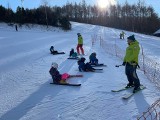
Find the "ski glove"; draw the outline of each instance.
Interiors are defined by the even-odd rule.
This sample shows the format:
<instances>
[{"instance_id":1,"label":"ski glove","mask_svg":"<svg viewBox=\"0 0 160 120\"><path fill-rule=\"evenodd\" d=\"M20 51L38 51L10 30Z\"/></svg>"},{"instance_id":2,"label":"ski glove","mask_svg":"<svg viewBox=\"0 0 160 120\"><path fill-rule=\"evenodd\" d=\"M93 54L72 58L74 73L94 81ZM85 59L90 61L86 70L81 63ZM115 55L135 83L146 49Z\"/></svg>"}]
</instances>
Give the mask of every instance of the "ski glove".
<instances>
[{"instance_id":1,"label":"ski glove","mask_svg":"<svg viewBox=\"0 0 160 120\"><path fill-rule=\"evenodd\" d=\"M126 64L126 62L123 62L122 65L125 66Z\"/></svg>"}]
</instances>

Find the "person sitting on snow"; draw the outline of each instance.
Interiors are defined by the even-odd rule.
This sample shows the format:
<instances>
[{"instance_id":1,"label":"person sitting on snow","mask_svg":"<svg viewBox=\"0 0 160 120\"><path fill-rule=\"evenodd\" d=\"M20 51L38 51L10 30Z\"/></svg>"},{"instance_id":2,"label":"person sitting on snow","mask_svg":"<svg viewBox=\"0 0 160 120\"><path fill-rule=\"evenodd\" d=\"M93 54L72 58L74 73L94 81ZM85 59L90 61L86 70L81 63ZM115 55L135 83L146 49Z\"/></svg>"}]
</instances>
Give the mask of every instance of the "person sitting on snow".
<instances>
[{"instance_id":1,"label":"person sitting on snow","mask_svg":"<svg viewBox=\"0 0 160 120\"><path fill-rule=\"evenodd\" d=\"M73 51L75 50L72 48L70 52L70 55L68 56L75 58L77 57L77 53Z\"/></svg>"},{"instance_id":2,"label":"person sitting on snow","mask_svg":"<svg viewBox=\"0 0 160 120\"><path fill-rule=\"evenodd\" d=\"M94 65L98 64L98 59L96 57L96 53L94 51L89 57L90 62L89 63Z\"/></svg>"},{"instance_id":3,"label":"person sitting on snow","mask_svg":"<svg viewBox=\"0 0 160 120\"><path fill-rule=\"evenodd\" d=\"M51 54L57 54L58 52L59 51L55 51L53 46L51 46L50 49Z\"/></svg>"},{"instance_id":4,"label":"person sitting on snow","mask_svg":"<svg viewBox=\"0 0 160 120\"><path fill-rule=\"evenodd\" d=\"M58 67L58 64L55 62L53 62L49 71L50 75L52 76L53 82L53 83L58 84L68 83L66 81L66 79L70 77L70 75L68 73L60 74L58 70L57 71Z\"/></svg>"},{"instance_id":5,"label":"person sitting on snow","mask_svg":"<svg viewBox=\"0 0 160 120\"><path fill-rule=\"evenodd\" d=\"M87 60L83 57L77 62L79 66L78 67L80 72L84 71L88 72L86 71L90 71L94 72L96 70L88 63L85 64L85 60Z\"/></svg>"}]
</instances>

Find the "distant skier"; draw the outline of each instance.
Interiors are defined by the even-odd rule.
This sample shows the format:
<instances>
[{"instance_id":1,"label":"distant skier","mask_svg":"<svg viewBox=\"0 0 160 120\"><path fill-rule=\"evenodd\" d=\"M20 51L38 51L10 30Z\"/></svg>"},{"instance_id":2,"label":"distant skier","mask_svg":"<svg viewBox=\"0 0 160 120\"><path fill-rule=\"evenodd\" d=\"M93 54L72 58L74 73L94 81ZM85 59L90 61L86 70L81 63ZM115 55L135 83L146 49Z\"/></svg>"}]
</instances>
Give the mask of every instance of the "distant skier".
<instances>
[{"instance_id":1,"label":"distant skier","mask_svg":"<svg viewBox=\"0 0 160 120\"><path fill-rule=\"evenodd\" d=\"M85 72L90 71L94 72L96 70L88 63L85 64L85 60L87 60L83 57L77 62L79 66L78 67L80 72L85 71Z\"/></svg>"},{"instance_id":2,"label":"distant skier","mask_svg":"<svg viewBox=\"0 0 160 120\"><path fill-rule=\"evenodd\" d=\"M123 64L125 67L125 71L127 78L129 82L126 87L126 88L131 87L135 86L134 87L133 93L134 93L138 90L140 89L140 82L138 77L136 71L138 64L138 57L140 49L139 44L140 43L136 40L135 39L134 35L130 36L127 38L128 46L126 49L126 53L124 58L122 66Z\"/></svg>"},{"instance_id":3,"label":"distant skier","mask_svg":"<svg viewBox=\"0 0 160 120\"><path fill-rule=\"evenodd\" d=\"M124 39L124 36L125 34L123 30L120 34L120 39Z\"/></svg>"},{"instance_id":4,"label":"distant skier","mask_svg":"<svg viewBox=\"0 0 160 120\"><path fill-rule=\"evenodd\" d=\"M18 27L16 23L15 27L16 31L18 31Z\"/></svg>"},{"instance_id":5,"label":"distant skier","mask_svg":"<svg viewBox=\"0 0 160 120\"><path fill-rule=\"evenodd\" d=\"M80 49L83 56L84 54L83 43L83 39L80 33L77 33L78 37L78 41L77 50L78 55L80 55Z\"/></svg>"},{"instance_id":6,"label":"distant skier","mask_svg":"<svg viewBox=\"0 0 160 120\"><path fill-rule=\"evenodd\" d=\"M59 52L53 49L55 48L52 46L50 48L50 53L54 55L57 54L66 54L63 52Z\"/></svg>"},{"instance_id":7,"label":"distant skier","mask_svg":"<svg viewBox=\"0 0 160 120\"><path fill-rule=\"evenodd\" d=\"M88 63L95 65L99 64L98 63L98 59L96 57L96 53L94 51L89 57L90 62Z\"/></svg>"}]
</instances>

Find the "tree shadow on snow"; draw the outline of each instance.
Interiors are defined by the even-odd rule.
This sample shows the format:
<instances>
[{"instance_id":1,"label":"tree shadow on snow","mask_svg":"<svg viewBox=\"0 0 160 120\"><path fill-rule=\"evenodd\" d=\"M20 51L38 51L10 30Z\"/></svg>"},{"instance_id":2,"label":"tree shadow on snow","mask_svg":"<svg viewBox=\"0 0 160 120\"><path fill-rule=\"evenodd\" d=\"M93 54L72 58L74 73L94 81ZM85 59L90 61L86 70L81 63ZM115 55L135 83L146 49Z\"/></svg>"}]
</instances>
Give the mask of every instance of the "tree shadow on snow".
<instances>
[{"instance_id":1,"label":"tree shadow on snow","mask_svg":"<svg viewBox=\"0 0 160 120\"><path fill-rule=\"evenodd\" d=\"M74 87L74 88L70 86L62 86L50 84L49 83L53 81L50 78L48 83L48 81L41 85L38 90L33 93L15 107L8 111L4 114L2 115L0 119L3 120L18 120L24 116L31 110L32 110L32 108L36 107L36 105L42 101L45 97L50 96L50 98L54 98L58 93L64 90L67 90L68 92L69 93L74 90L78 91L79 91L80 87ZM68 61L66 60L65 62L60 65L61 71L61 72L63 71L67 72L75 62L73 61Z\"/></svg>"},{"instance_id":2,"label":"tree shadow on snow","mask_svg":"<svg viewBox=\"0 0 160 120\"><path fill-rule=\"evenodd\" d=\"M9 111L8 111L3 115L2 115L0 119L3 120L18 120L28 113L28 112L33 109L32 108L36 107L36 105L42 101L45 97L50 96L50 98L48 99L54 98L57 94L65 89L67 89L67 90L69 94L69 91L77 90L81 89L78 87L74 87L74 90L73 87L67 86L60 86L51 84L50 85L48 81L46 82L40 86L40 88L36 91L23 101L15 107ZM51 81L50 79L49 81ZM53 100L52 102L54 102Z\"/></svg>"},{"instance_id":3,"label":"tree shadow on snow","mask_svg":"<svg viewBox=\"0 0 160 120\"><path fill-rule=\"evenodd\" d=\"M68 73L68 71L73 70L75 69L76 70L72 72L75 72L73 74L84 75L82 76L84 77L77 77L69 78L67 82L71 83L75 83L79 82L83 83L94 74L102 74L100 73L85 72L79 72L78 70L77 60L67 60L69 59L65 60L64 62L60 64L59 68L58 68L61 74L66 73ZM77 67L75 67L75 63L76 65ZM72 74L72 73L70 73L68 74Z\"/></svg>"},{"instance_id":4,"label":"tree shadow on snow","mask_svg":"<svg viewBox=\"0 0 160 120\"><path fill-rule=\"evenodd\" d=\"M65 61L60 64L58 70L59 70L61 74L66 73L68 73L69 70L73 68L72 67L76 62L77 64L77 60L70 60L66 59Z\"/></svg>"}]
</instances>

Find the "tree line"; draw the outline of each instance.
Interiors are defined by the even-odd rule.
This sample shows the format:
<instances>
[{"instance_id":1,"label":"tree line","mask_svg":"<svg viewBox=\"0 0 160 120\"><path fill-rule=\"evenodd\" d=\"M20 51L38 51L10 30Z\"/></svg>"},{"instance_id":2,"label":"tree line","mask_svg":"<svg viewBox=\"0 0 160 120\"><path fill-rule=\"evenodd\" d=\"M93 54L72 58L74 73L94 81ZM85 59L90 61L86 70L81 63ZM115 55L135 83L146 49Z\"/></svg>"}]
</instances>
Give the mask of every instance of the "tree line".
<instances>
[{"instance_id":1,"label":"tree line","mask_svg":"<svg viewBox=\"0 0 160 120\"><path fill-rule=\"evenodd\" d=\"M78 3L72 4L68 3L64 6L62 7L63 11L67 12L68 15L70 20L78 22L88 23L91 24L100 25L108 27L114 27L112 28L122 29L130 31L148 34L152 34L160 28L160 19L158 15L155 11L152 6L146 6L144 0L139 0L138 3L130 5L127 1L126 1L124 5L116 4L118 5L112 5L108 8L102 10L97 6L96 5L92 6L86 4L85 0L82 0L82 3L76 4Z\"/></svg>"},{"instance_id":2,"label":"tree line","mask_svg":"<svg viewBox=\"0 0 160 120\"><path fill-rule=\"evenodd\" d=\"M60 11L61 8L59 7L52 7L52 8L48 6L43 6L43 5L35 9L25 9L22 7L18 6L16 12L13 12L12 9L8 8L6 8L1 5L0 8L0 21L2 21L8 23L19 23L19 25L26 24L24 23L38 24L43 25L47 25L48 28L49 24L51 26L61 27L66 30L70 30L71 29L71 25L68 17L61 12Z\"/></svg>"},{"instance_id":3,"label":"tree line","mask_svg":"<svg viewBox=\"0 0 160 120\"><path fill-rule=\"evenodd\" d=\"M104 9L100 9L99 6L95 5L87 5L85 0L81 0L83 1L80 3L71 3L67 2L65 6L59 7L55 6L51 7L45 5L41 5L41 6L35 9L25 9L22 7L17 7L17 9L15 13L9 8L7 9L2 6L0 6L0 21L9 22L14 22L22 24L27 23L32 23L56 26L60 26L65 29L71 29L71 25L69 21L73 21L78 22L104 26L109 27L117 28L118 29L122 29L130 31L148 34L153 34L156 30L160 28L160 19L158 15L154 10L152 6L146 6L144 1L143 0L139 0L139 2L131 5L126 1L126 3L122 5L121 4L113 5L112 5L108 8Z\"/></svg>"}]
</instances>

